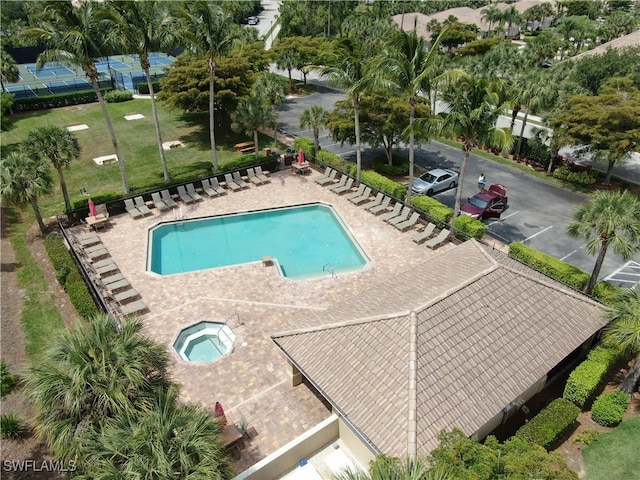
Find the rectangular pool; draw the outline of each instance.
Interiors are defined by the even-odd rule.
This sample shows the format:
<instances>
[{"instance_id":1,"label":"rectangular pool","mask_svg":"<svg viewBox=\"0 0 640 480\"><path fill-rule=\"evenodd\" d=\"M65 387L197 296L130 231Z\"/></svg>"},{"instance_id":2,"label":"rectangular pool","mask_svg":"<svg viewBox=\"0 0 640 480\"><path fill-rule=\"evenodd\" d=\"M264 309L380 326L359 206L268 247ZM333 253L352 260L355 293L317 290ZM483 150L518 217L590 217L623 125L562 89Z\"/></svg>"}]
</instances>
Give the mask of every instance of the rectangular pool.
<instances>
[{"instance_id":1,"label":"rectangular pool","mask_svg":"<svg viewBox=\"0 0 640 480\"><path fill-rule=\"evenodd\" d=\"M324 204L310 204L305 205L198 219L163 223L150 229L148 245L147 270L162 275L166 275L259 261L266 256L276 261L283 276L293 279L299 279L324 276L356 270L364 267L369 260L332 207Z\"/></svg>"}]
</instances>

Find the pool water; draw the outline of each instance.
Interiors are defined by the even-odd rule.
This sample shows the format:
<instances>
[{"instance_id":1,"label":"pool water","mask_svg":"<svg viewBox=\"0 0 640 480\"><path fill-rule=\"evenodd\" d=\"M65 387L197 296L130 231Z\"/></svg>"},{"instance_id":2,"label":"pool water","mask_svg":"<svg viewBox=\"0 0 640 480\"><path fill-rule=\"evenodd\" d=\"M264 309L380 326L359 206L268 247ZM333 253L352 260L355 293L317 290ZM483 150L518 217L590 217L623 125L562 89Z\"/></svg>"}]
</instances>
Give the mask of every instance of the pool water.
<instances>
[{"instance_id":1,"label":"pool water","mask_svg":"<svg viewBox=\"0 0 640 480\"><path fill-rule=\"evenodd\" d=\"M265 255L276 261L283 276L294 279L325 276L363 268L369 260L331 206L320 204L309 204L300 206L226 215L201 219L163 223L150 230L147 269L161 275L167 275L252 262L260 262Z\"/></svg>"},{"instance_id":2,"label":"pool water","mask_svg":"<svg viewBox=\"0 0 640 480\"><path fill-rule=\"evenodd\" d=\"M207 321L202 321L182 329L173 345L175 350L182 360L196 362L210 362L232 351L236 337L231 328L224 323Z\"/></svg>"},{"instance_id":3,"label":"pool water","mask_svg":"<svg viewBox=\"0 0 640 480\"><path fill-rule=\"evenodd\" d=\"M209 362L223 355L226 351L226 346L216 335L205 335L191 341L190 342L185 350L185 355L190 361L205 362Z\"/></svg>"}]
</instances>

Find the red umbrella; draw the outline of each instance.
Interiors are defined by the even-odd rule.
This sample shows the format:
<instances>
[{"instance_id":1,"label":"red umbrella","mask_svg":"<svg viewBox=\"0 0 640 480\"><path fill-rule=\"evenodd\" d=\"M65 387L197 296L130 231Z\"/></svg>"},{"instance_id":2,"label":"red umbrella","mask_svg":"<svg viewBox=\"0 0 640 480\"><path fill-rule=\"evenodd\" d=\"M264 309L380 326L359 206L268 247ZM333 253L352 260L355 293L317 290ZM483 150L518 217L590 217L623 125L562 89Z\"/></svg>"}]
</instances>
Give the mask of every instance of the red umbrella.
<instances>
[{"instance_id":1,"label":"red umbrella","mask_svg":"<svg viewBox=\"0 0 640 480\"><path fill-rule=\"evenodd\" d=\"M298 153L298 162L300 163L304 163L305 159L304 156L304 152L302 148L301 147Z\"/></svg>"},{"instance_id":2,"label":"red umbrella","mask_svg":"<svg viewBox=\"0 0 640 480\"><path fill-rule=\"evenodd\" d=\"M218 402L216 402L214 409L214 417L217 418L221 418L221 422L220 423L222 429L226 426L227 422L226 416L223 409L222 405Z\"/></svg>"},{"instance_id":3,"label":"red umbrella","mask_svg":"<svg viewBox=\"0 0 640 480\"><path fill-rule=\"evenodd\" d=\"M89 198L88 203L90 216L97 216L97 214L98 214L93 201L91 198Z\"/></svg>"}]
</instances>

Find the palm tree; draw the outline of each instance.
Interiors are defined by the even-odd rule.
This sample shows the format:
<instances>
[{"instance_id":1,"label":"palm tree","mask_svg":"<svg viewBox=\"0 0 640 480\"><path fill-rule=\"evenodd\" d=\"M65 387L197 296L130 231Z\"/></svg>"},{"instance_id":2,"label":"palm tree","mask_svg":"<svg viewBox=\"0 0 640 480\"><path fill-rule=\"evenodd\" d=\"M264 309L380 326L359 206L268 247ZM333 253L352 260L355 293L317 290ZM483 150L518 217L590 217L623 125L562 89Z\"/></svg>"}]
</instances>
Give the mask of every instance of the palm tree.
<instances>
[{"instance_id":1,"label":"palm tree","mask_svg":"<svg viewBox=\"0 0 640 480\"><path fill-rule=\"evenodd\" d=\"M348 470L342 472L335 477L338 480L453 480L454 477L447 471L443 469L429 469L427 461L423 459L413 457L397 458L380 455L376 459L371 465L370 470L367 472Z\"/></svg>"},{"instance_id":2,"label":"palm tree","mask_svg":"<svg viewBox=\"0 0 640 480\"><path fill-rule=\"evenodd\" d=\"M0 168L0 195L2 201L24 208L28 203L32 207L42 235L46 235L47 230L40 211L37 196L49 193L53 187L53 183L48 165L38 157L30 155L26 150L21 149L10 153L3 158Z\"/></svg>"},{"instance_id":3,"label":"palm tree","mask_svg":"<svg viewBox=\"0 0 640 480\"><path fill-rule=\"evenodd\" d=\"M94 89L102 110L119 166L125 195L129 193L129 187L124 165L124 159L120 151L114 128L98 83L98 71L95 65L95 60L104 57L111 53L105 49L103 42L104 34L103 27L99 20L99 4L91 0L80 2L75 7L71 1L46 1L43 16L44 20L39 23L39 27L27 29L25 34L36 39L46 45L47 49L39 55L37 63L40 67L49 61L57 61L70 66L79 66L84 70Z\"/></svg>"},{"instance_id":4,"label":"palm tree","mask_svg":"<svg viewBox=\"0 0 640 480\"><path fill-rule=\"evenodd\" d=\"M209 80L209 129L212 154L213 168L218 169L215 135L215 84L216 58L227 55L231 50L234 44L235 38L230 27L231 23L218 4L204 0L197 0L192 2L183 2L175 11L176 15L182 22L179 33L186 47L195 49L196 53L206 57L208 62Z\"/></svg>"},{"instance_id":5,"label":"palm tree","mask_svg":"<svg viewBox=\"0 0 640 480\"><path fill-rule=\"evenodd\" d=\"M620 291L614 300L613 305L606 313L606 319L612 322L605 331L605 342L613 344L621 348L627 353L636 355L633 364L622 382L619 388L626 393L631 394L635 391L640 379L640 289L638 287L631 289L625 289Z\"/></svg>"},{"instance_id":6,"label":"palm tree","mask_svg":"<svg viewBox=\"0 0 640 480\"><path fill-rule=\"evenodd\" d=\"M522 17L514 5L510 5L503 10L500 19L502 23L507 23L507 34L512 36L512 27L514 24L518 26L522 24Z\"/></svg>"},{"instance_id":7,"label":"palm tree","mask_svg":"<svg viewBox=\"0 0 640 480\"><path fill-rule=\"evenodd\" d=\"M253 91L254 95L266 97L269 101L275 115L275 127L274 140L277 141L277 134L278 112L275 107L278 103L279 104L285 99L289 89L287 82L284 78L277 74L272 72L265 72L259 76L253 87Z\"/></svg>"},{"instance_id":8,"label":"palm tree","mask_svg":"<svg viewBox=\"0 0 640 480\"><path fill-rule=\"evenodd\" d=\"M469 156L475 146L490 145L505 151L511 147L513 139L508 130L495 127L497 120L504 110L505 106L501 99L503 86L499 80L490 80L486 77L464 76L452 83L444 95L444 99L449 105L446 116L441 124L443 131L457 137L462 143L462 149L464 157L459 176L459 186L457 190L454 211L451 221L452 232L455 219L459 213L462 195L462 188Z\"/></svg>"},{"instance_id":9,"label":"palm tree","mask_svg":"<svg viewBox=\"0 0 640 480\"><path fill-rule=\"evenodd\" d=\"M126 415L132 415L153 409L155 398L165 393L169 386L168 373L169 356L164 347L156 344L142 334L143 323L136 319L127 319L119 328L112 318L104 314L91 319L88 323L79 324L72 330L65 330L52 340L51 347L30 365L26 380L27 393L36 411L36 432L47 440L48 444L61 460L73 459L83 463L84 452L82 445L86 432L99 428L104 421Z\"/></svg>"},{"instance_id":10,"label":"palm tree","mask_svg":"<svg viewBox=\"0 0 640 480\"><path fill-rule=\"evenodd\" d=\"M288 72L289 86L289 90L292 94L294 90L294 83L292 79L292 69L298 65L300 61L300 55L295 49L291 48L287 48L278 53L276 60L276 64L277 68L282 69L286 69Z\"/></svg>"},{"instance_id":11,"label":"palm tree","mask_svg":"<svg viewBox=\"0 0 640 480\"><path fill-rule=\"evenodd\" d=\"M167 393L154 398L152 407L141 414L128 413L106 420L101 431L93 433L85 444L85 450L92 452L84 470L84 477L91 480L104 478L179 479L225 480L232 477L233 472L220 440L221 430L217 420L201 408L180 403L175 389L171 388Z\"/></svg>"},{"instance_id":12,"label":"palm tree","mask_svg":"<svg viewBox=\"0 0 640 480\"><path fill-rule=\"evenodd\" d=\"M122 1L110 0L106 5L108 9L107 20L109 27L109 38L115 44L121 46L124 52L138 54L140 63L145 75L150 96L157 141L165 183L170 178L166 162L153 84L150 72L149 54L175 45L174 37L175 25L165 4L156 0L136 1L132 0Z\"/></svg>"},{"instance_id":13,"label":"palm tree","mask_svg":"<svg viewBox=\"0 0 640 480\"><path fill-rule=\"evenodd\" d=\"M232 130L245 133L249 135L253 133L255 148L255 160L258 160L259 145L258 142L258 132L261 127L274 127L276 115L274 111L264 98L254 95L253 96L245 97L240 100L233 116Z\"/></svg>"},{"instance_id":14,"label":"palm tree","mask_svg":"<svg viewBox=\"0 0 640 480\"><path fill-rule=\"evenodd\" d=\"M314 156L316 156L319 149L319 131L327 126L329 112L317 104L312 106L304 110L300 118L300 128L310 128L313 130L314 140Z\"/></svg>"},{"instance_id":15,"label":"palm tree","mask_svg":"<svg viewBox=\"0 0 640 480\"><path fill-rule=\"evenodd\" d=\"M608 248L612 246L615 253L619 255L626 261L630 260L640 249L640 201L638 197L627 191L597 191L591 194L587 201L575 208L573 215L574 220L567 225L567 231L570 236L586 240L586 250L589 255L597 255L596 262L585 290L585 294L591 294L596 283Z\"/></svg>"},{"instance_id":16,"label":"palm tree","mask_svg":"<svg viewBox=\"0 0 640 480\"><path fill-rule=\"evenodd\" d=\"M4 48L0 48L0 82L1 88L3 92L7 92L5 82L17 82L19 79L19 71L16 63L12 56L7 53Z\"/></svg>"},{"instance_id":17,"label":"palm tree","mask_svg":"<svg viewBox=\"0 0 640 480\"><path fill-rule=\"evenodd\" d=\"M489 28L488 33L490 34L492 31L492 27L495 22L499 22L502 17L502 10L496 5L492 4L481 10L481 20L489 23Z\"/></svg>"},{"instance_id":18,"label":"palm tree","mask_svg":"<svg viewBox=\"0 0 640 480\"><path fill-rule=\"evenodd\" d=\"M67 213L71 212L72 208L69 197L66 182L62 171L63 167L69 168L71 161L80 159L80 145L78 139L75 135L64 128L57 126L41 127L30 132L27 138L25 147L31 155L43 157L49 159L58 173Z\"/></svg>"}]
</instances>

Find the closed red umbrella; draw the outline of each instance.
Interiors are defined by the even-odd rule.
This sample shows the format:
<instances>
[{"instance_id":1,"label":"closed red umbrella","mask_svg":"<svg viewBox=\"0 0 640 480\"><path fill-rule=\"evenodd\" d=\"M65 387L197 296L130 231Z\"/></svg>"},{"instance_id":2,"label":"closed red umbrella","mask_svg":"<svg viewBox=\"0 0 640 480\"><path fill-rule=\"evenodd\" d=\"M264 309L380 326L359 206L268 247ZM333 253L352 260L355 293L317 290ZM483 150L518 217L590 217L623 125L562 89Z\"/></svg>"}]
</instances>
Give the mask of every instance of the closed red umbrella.
<instances>
[{"instance_id":1,"label":"closed red umbrella","mask_svg":"<svg viewBox=\"0 0 640 480\"><path fill-rule=\"evenodd\" d=\"M216 402L214 409L214 417L217 418L221 418L220 426L223 428L226 426L227 422L226 416L223 409L222 405L218 402Z\"/></svg>"},{"instance_id":2,"label":"closed red umbrella","mask_svg":"<svg viewBox=\"0 0 640 480\"><path fill-rule=\"evenodd\" d=\"M97 216L97 211L93 201L91 198L89 198L88 203L90 216Z\"/></svg>"},{"instance_id":3,"label":"closed red umbrella","mask_svg":"<svg viewBox=\"0 0 640 480\"><path fill-rule=\"evenodd\" d=\"M302 148L301 147L298 153L298 162L300 163L304 163L305 159L304 156L304 152Z\"/></svg>"}]
</instances>

